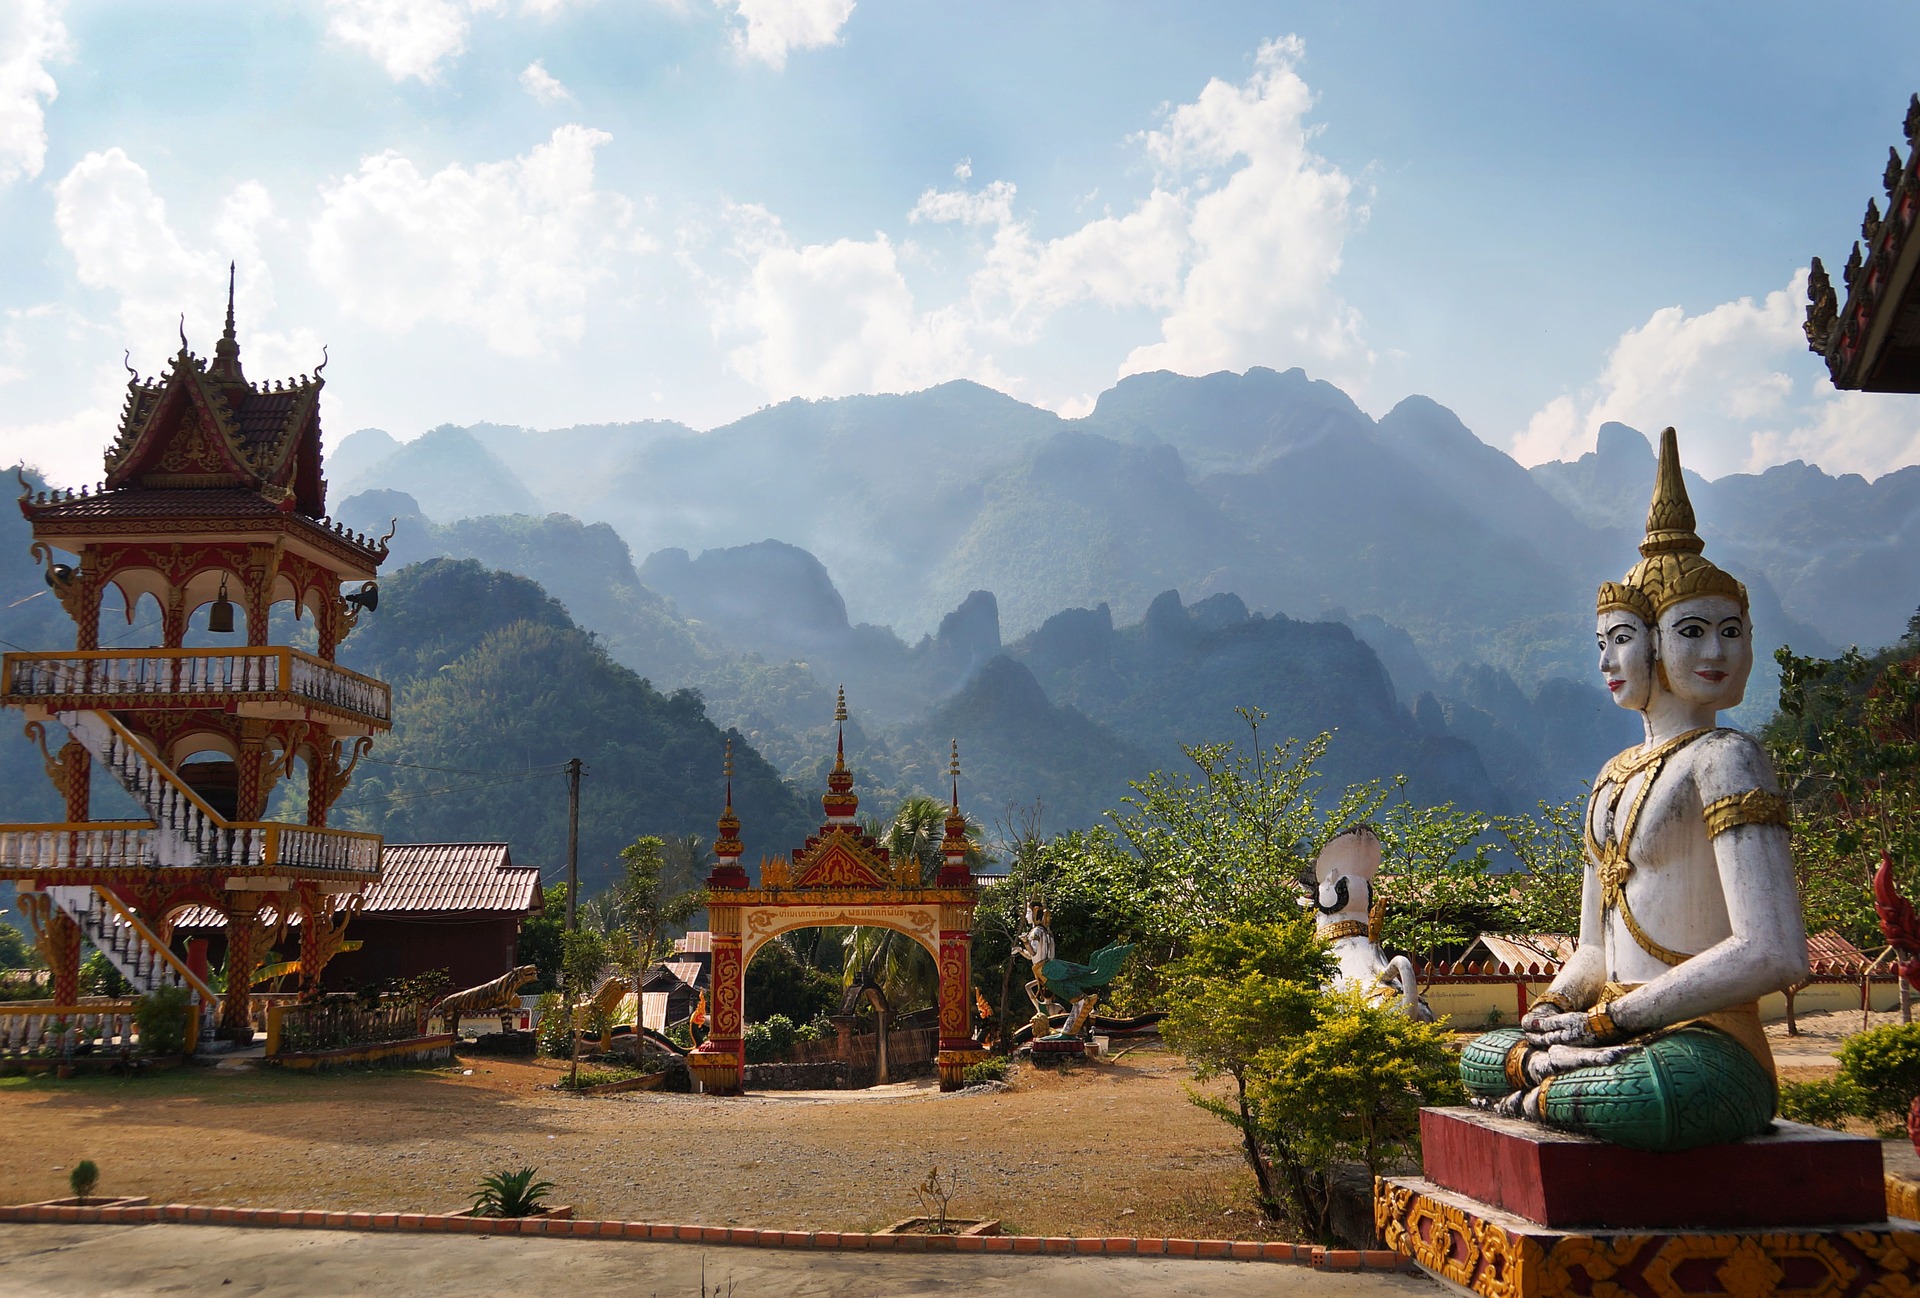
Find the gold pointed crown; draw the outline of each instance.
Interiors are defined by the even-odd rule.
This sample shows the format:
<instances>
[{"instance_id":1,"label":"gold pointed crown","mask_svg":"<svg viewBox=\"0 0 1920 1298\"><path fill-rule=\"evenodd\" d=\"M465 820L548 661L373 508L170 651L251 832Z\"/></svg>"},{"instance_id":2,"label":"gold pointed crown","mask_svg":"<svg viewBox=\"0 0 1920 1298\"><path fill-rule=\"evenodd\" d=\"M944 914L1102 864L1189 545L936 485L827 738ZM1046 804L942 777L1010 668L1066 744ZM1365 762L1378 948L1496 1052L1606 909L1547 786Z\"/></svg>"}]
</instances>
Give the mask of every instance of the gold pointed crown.
<instances>
[{"instance_id":1,"label":"gold pointed crown","mask_svg":"<svg viewBox=\"0 0 1920 1298\"><path fill-rule=\"evenodd\" d=\"M1703 557L1704 543L1696 532L1696 522L1681 469L1675 428L1667 427L1661 435L1656 482L1647 518L1646 533L1639 547L1643 558L1628 572L1623 583L1608 583L1601 588L1601 608L1608 607L1609 589L1623 585L1638 593L1655 618L1680 601L1708 596L1723 596L1735 600L1744 615L1749 609L1745 585ZM1646 616L1622 594L1618 605Z\"/></svg>"}]
</instances>

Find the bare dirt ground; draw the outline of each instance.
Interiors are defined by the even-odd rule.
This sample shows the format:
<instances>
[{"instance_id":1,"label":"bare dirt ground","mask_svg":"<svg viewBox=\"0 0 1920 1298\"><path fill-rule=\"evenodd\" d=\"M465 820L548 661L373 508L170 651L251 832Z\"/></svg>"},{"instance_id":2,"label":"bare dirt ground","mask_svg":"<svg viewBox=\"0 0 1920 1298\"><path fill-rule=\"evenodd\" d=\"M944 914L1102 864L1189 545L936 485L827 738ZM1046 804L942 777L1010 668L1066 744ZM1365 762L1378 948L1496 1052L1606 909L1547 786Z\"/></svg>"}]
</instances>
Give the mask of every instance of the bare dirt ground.
<instances>
[{"instance_id":1,"label":"bare dirt ground","mask_svg":"<svg viewBox=\"0 0 1920 1298\"><path fill-rule=\"evenodd\" d=\"M953 1215L1001 1219L1009 1232L1058 1235L1114 1234L1265 1238L1231 1129L1188 1102L1189 1069L1171 1052L1134 1050L1115 1062L1083 1065L1063 1074L1022 1067L1010 1089L940 1094L929 1081L869 1092L762 1094L734 1100L647 1092L588 1099L546 1090L565 1067L561 1062L463 1058L455 1069L298 1075L261 1070L187 1068L146 1078L0 1078L0 1203L42 1200L65 1194L66 1169L88 1157L101 1168L100 1193L145 1195L166 1202L395 1211L444 1211L462 1206L485 1174L531 1164L581 1216L798 1229L871 1230L920 1212L913 1190L933 1165L958 1178Z\"/></svg>"}]
</instances>

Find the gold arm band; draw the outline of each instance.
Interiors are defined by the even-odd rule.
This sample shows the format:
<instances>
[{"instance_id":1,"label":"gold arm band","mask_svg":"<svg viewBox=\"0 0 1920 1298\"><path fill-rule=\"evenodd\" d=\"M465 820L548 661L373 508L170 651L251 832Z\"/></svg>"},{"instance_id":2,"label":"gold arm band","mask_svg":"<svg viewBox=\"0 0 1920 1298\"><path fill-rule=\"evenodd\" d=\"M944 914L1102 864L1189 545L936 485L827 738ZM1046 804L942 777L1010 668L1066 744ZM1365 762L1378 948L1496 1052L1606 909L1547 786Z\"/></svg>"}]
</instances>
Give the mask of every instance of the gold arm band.
<instances>
[{"instance_id":1,"label":"gold arm band","mask_svg":"<svg viewBox=\"0 0 1920 1298\"><path fill-rule=\"evenodd\" d=\"M1364 920L1347 920L1334 923L1318 931L1317 935L1323 940L1330 942L1357 936L1367 936L1369 932L1369 923Z\"/></svg>"},{"instance_id":2,"label":"gold arm band","mask_svg":"<svg viewBox=\"0 0 1920 1298\"><path fill-rule=\"evenodd\" d=\"M1610 1042L1618 1038L1620 1034L1611 1014L1606 1005L1595 1005L1586 1012L1588 1027L1601 1042Z\"/></svg>"},{"instance_id":3,"label":"gold arm band","mask_svg":"<svg viewBox=\"0 0 1920 1298\"><path fill-rule=\"evenodd\" d=\"M1564 994L1549 990L1539 994L1529 1008L1529 1013L1533 1010L1544 1004L1553 1006L1564 1013L1572 1013L1577 1011L1577 1007L1572 1003L1571 999Z\"/></svg>"},{"instance_id":4,"label":"gold arm band","mask_svg":"<svg viewBox=\"0 0 1920 1298\"><path fill-rule=\"evenodd\" d=\"M1703 808L1703 817L1707 834L1710 839L1741 825L1772 825L1787 826L1789 822L1789 804L1783 796L1757 789L1718 799Z\"/></svg>"},{"instance_id":5,"label":"gold arm band","mask_svg":"<svg viewBox=\"0 0 1920 1298\"><path fill-rule=\"evenodd\" d=\"M1532 1047L1523 1039L1515 1044L1505 1056L1504 1065L1505 1079L1511 1090L1520 1091L1528 1089L1529 1085L1525 1072L1525 1060Z\"/></svg>"}]
</instances>

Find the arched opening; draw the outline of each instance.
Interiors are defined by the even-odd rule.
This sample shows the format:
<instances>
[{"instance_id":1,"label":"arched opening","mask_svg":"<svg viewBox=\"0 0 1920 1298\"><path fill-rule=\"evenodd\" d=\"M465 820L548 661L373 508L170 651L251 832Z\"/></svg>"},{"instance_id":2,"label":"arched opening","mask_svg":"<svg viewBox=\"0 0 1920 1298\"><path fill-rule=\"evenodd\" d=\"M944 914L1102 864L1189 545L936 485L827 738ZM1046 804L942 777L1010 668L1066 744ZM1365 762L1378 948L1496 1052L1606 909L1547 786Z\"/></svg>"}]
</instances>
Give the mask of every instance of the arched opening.
<instances>
[{"instance_id":1,"label":"arched opening","mask_svg":"<svg viewBox=\"0 0 1920 1298\"><path fill-rule=\"evenodd\" d=\"M158 573L139 570L117 577L108 596L100 601L97 644L104 650L159 648L164 642L163 584Z\"/></svg>"},{"instance_id":2,"label":"arched opening","mask_svg":"<svg viewBox=\"0 0 1920 1298\"><path fill-rule=\"evenodd\" d=\"M174 770L183 782L219 816L229 821L238 820L239 779L238 766L227 745L219 741L175 759Z\"/></svg>"},{"instance_id":3,"label":"arched opening","mask_svg":"<svg viewBox=\"0 0 1920 1298\"><path fill-rule=\"evenodd\" d=\"M753 936L744 943L741 1006L744 1029L744 1064L757 1067L782 1066L782 1080L768 1084L816 1089L877 1086L931 1070L938 1052L939 964L925 931L876 915L874 924L820 926L808 916L786 918L773 910L752 916Z\"/></svg>"}]
</instances>

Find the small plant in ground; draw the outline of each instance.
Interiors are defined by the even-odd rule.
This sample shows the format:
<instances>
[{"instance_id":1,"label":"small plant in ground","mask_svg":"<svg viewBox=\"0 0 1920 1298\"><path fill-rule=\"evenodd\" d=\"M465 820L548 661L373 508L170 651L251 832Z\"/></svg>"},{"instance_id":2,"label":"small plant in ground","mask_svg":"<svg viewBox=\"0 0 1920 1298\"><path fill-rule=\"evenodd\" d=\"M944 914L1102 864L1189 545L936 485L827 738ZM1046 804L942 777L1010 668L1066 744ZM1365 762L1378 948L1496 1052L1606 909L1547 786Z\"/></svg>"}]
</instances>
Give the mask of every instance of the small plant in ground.
<instances>
[{"instance_id":1,"label":"small plant in ground","mask_svg":"<svg viewBox=\"0 0 1920 1298\"><path fill-rule=\"evenodd\" d=\"M78 1161L69 1174L69 1185L75 1197L83 1202L90 1198L98 1182L99 1176L98 1168L91 1159Z\"/></svg>"},{"instance_id":2,"label":"small plant in ground","mask_svg":"<svg viewBox=\"0 0 1920 1298\"><path fill-rule=\"evenodd\" d=\"M1848 1117L1858 1115L1865 1106L1865 1098L1854 1083L1843 1077L1806 1082L1781 1082L1779 1108L1781 1117L1791 1121L1838 1130L1843 1129Z\"/></svg>"},{"instance_id":3,"label":"small plant in ground","mask_svg":"<svg viewBox=\"0 0 1920 1298\"><path fill-rule=\"evenodd\" d=\"M552 1182L535 1180L536 1169L529 1166L510 1172L503 1170L482 1179L480 1188L472 1197L472 1211L475 1216L503 1218L533 1216L543 1211L542 1201L554 1187Z\"/></svg>"},{"instance_id":4,"label":"small plant in ground","mask_svg":"<svg viewBox=\"0 0 1920 1298\"><path fill-rule=\"evenodd\" d=\"M939 1234L952 1234L954 1229L948 1224L948 1205L957 1188L957 1171L953 1172L948 1181L942 1183L937 1165L930 1169L929 1177L915 1189L921 1202L930 1233Z\"/></svg>"},{"instance_id":5,"label":"small plant in ground","mask_svg":"<svg viewBox=\"0 0 1920 1298\"><path fill-rule=\"evenodd\" d=\"M185 987L161 987L135 1000L134 1016L142 1050L145 1054L158 1056L179 1054L184 1051L193 1008L191 994Z\"/></svg>"},{"instance_id":6,"label":"small plant in ground","mask_svg":"<svg viewBox=\"0 0 1920 1298\"><path fill-rule=\"evenodd\" d=\"M962 1080L965 1087L1006 1081L1010 1072L1010 1061L1004 1057L995 1056L968 1066L962 1073Z\"/></svg>"},{"instance_id":7,"label":"small plant in ground","mask_svg":"<svg viewBox=\"0 0 1920 1298\"><path fill-rule=\"evenodd\" d=\"M1860 1103L1854 1112L1896 1135L1903 1134L1907 1111L1920 1090L1920 1024L1891 1024L1860 1033L1844 1041L1837 1052L1840 1079L1858 1089Z\"/></svg>"}]
</instances>

